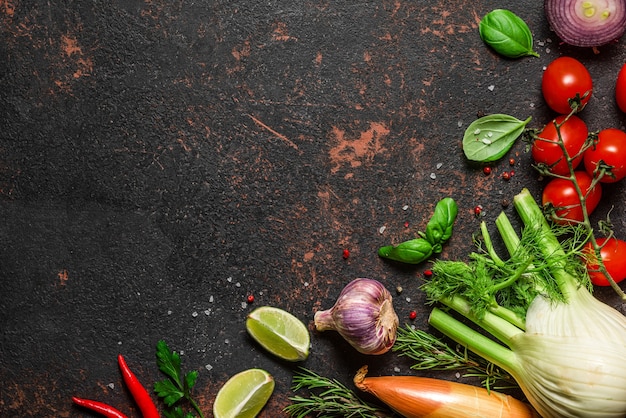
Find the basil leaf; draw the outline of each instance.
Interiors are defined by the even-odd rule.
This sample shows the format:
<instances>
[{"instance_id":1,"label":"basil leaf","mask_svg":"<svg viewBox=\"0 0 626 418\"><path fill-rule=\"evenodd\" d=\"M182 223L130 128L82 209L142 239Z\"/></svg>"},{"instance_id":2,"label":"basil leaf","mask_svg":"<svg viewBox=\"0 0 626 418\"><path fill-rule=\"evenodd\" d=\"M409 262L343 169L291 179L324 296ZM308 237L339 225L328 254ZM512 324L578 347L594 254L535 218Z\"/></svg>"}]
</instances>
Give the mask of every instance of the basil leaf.
<instances>
[{"instance_id":1,"label":"basil leaf","mask_svg":"<svg viewBox=\"0 0 626 418\"><path fill-rule=\"evenodd\" d=\"M425 238L418 238L400 243L396 246L390 245L379 248L378 255L383 258L410 264L418 264L428 259L433 253L431 244Z\"/></svg>"},{"instance_id":2,"label":"basil leaf","mask_svg":"<svg viewBox=\"0 0 626 418\"><path fill-rule=\"evenodd\" d=\"M427 225L424 236L434 248L433 249L433 253L439 253L442 249L441 245L451 237L454 223L458 212L458 208L456 203L452 198L446 197L438 202L432 216Z\"/></svg>"},{"instance_id":3,"label":"basil leaf","mask_svg":"<svg viewBox=\"0 0 626 418\"><path fill-rule=\"evenodd\" d=\"M530 117L524 121L519 120L511 116L503 114L494 114L479 118L470 124L465 132L463 140L463 150L467 158L472 161L485 162L496 161L505 155L513 145L531 119Z\"/></svg>"},{"instance_id":4,"label":"basil leaf","mask_svg":"<svg viewBox=\"0 0 626 418\"><path fill-rule=\"evenodd\" d=\"M540 56L533 49L533 37L526 23L519 17L509 10L501 9L495 9L485 15L479 24L479 32L481 39L498 53L509 58L518 58L524 56Z\"/></svg>"}]
</instances>

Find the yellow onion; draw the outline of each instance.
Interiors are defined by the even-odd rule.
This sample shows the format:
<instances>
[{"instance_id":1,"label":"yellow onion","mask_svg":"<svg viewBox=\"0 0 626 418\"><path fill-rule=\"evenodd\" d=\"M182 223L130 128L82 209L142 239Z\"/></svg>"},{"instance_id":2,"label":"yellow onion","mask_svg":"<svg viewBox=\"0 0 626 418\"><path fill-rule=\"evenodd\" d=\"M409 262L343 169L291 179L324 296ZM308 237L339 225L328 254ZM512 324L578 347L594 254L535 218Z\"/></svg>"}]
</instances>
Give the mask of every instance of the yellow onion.
<instances>
[{"instance_id":1,"label":"yellow onion","mask_svg":"<svg viewBox=\"0 0 626 418\"><path fill-rule=\"evenodd\" d=\"M392 297L389 291L378 280L363 278L358 278L346 285L340 294L334 306L330 309L316 312L314 320L317 331L335 330L358 351L364 354L382 354L388 351L395 342L399 319L393 308Z\"/></svg>"}]
</instances>

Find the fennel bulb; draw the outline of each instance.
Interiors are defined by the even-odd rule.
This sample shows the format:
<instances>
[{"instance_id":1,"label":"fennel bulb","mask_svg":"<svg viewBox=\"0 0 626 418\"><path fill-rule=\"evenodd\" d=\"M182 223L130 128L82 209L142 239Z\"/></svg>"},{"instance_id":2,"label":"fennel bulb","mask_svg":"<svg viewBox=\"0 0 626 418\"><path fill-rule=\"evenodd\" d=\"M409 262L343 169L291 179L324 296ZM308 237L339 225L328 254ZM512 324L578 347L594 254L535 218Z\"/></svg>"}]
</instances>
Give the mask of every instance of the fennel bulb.
<instances>
[{"instance_id":1,"label":"fennel bulb","mask_svg":"<svg viewBox=\"0 0 626 418\"><path fill-rule=\"evenodd\" d=\"M616 310L593 297L585 285L587 277L577 277L571 260L545 219L542 211L525 188L513 201L525 227L520 240L504 213L498 218L497 225L511 257L506 263L495 254L490 240L483 227L487 255L473 254L473 261L466 270L459 269L458 262L436 261L433 266L434 277L423 286L431 300L441 302L474 322L499 340L501 344L469 327L438 308L433 309L429 320L431 324L449 337L511 374L532 405L543 418L622 418L626 416L626 317ZM496 292L511 291L499 300Z\"/></svg>"}]
</instances>

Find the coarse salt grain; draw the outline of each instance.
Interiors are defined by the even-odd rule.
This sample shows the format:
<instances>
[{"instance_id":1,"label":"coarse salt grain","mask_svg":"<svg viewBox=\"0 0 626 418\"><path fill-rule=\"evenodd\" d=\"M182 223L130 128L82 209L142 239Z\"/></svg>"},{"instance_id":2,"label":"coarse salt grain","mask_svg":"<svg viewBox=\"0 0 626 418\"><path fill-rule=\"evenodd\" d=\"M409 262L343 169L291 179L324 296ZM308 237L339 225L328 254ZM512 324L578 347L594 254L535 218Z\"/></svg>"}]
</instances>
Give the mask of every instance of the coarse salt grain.
<instances>
[{"instance_id":1,"label":"coarse salt grain","mask_svg":"<svg viewBox=\"0 0 626 418\"><path fill-rule=\"evenodd\" d=\"M209 364L207 364L206 366L205 364L205 369L209 371L213 369L213 366Z\"/></svg>"},{"instance_id":2,"label":"coarse salt grain","mask_svg":"<svg viewBox=\"0 0 626 418\"><path fill-rule=\"evenodd\" d=\"M495 85L490 85L488 88L489 91L494 91L495 87Z\"/></svg>"},{"instance_id":3,"label":"coarse salt grain","mask_svg":"<svg viewBox=\"0 0 626 418\"><path fill-rule=\"evenodd\" d=\"M410 207L408 205L404 205L402 209L405 211Z\"/></svg>"},{"instance_id":4,"label":"coarse salt grain","mask_svg":"<svg viewBox=\"0 0 626 418\"><path fill-rule=\"evenodd\" d=\"M434 172L430 174L430 178L432 179L436 179L436 175Z\"/></svg>"},{"instance_id":5,"label":"coarse salt grain","mask_svg":"<svg viewBox=\"0 0 626 418\"><path fill-rule=\"evenodd\" d=\"M379 229L379 233L382 234L383 234L386 229L386 226L381 226Z\"/></svg>"}]
</instances>

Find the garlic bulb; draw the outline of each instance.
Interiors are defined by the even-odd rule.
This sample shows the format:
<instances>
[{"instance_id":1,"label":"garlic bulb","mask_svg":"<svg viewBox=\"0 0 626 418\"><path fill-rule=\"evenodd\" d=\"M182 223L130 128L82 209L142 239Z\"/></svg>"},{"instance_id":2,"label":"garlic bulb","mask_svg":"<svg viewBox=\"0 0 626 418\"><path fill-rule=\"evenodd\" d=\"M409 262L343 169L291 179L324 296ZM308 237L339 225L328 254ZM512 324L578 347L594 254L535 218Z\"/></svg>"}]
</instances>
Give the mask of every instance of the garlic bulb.
<instances>
[{"instance_id":1,"label":"garlic bulb","mask_svg":"<svg viewBox=\"0 0 626 418\"><path fill-rule=\"evenodd\" d=\"M317 331L335 330L358 351L364 354L382 354L388 351L395 342L399 319L393 308L391 294L381 283L373 279L359 278L349 283L341 292L334 306L330 309L316 312L314 320Z\"/></svg>"}]
</instances>

